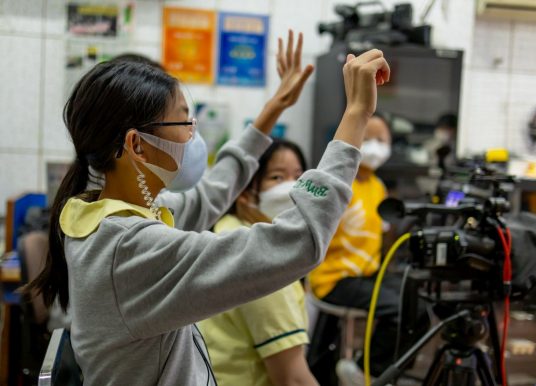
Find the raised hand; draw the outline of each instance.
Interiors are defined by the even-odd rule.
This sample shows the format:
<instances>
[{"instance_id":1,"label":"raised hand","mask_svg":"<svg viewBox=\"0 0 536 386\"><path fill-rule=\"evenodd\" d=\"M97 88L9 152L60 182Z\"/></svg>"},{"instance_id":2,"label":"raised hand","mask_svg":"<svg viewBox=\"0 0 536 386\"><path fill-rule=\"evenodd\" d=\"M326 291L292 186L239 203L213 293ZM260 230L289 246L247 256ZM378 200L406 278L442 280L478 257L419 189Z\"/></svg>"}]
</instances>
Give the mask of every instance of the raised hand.
<instances>
[{"instance_id":1,"label":"raised hand","mask_svg":"<svg viewBox=\"0 0 536 386\"><path fill-rule=\"evenodd\" d=\"M366 52L356 58L353 54L348 54L346 63L343 68L344 83L347 100L347 106L336 133L333 139L342 140L359 148L362 143L366 124L376 109L377 101L377 86L382 85L390 80L390 68L381 51L375 49Z\"/></svg>"},{"instance_id":2,"label":"raised hand","mask_svg":"<svg viewBox=\"0 0 536 386\"><path fill-rule=\"evenodd\" d=\"M388 64L383 56L383 52L377 49L373 49L364 53L356 58L353 54L348 54L346 63L343 68L344 81L347 100L347 108L352 109L365 113L370 118L376 109L377 97L377 86L389 81L390 75L390 69Z\"/></svg>"},{"instance_id":3,"label":"raised hand","mask_svg":"<svg viewBox=\"0 0 536 386\"><path fill-rule=\"evenodd\" d=\"M289 30L288 35L287 46L285 50L282 38L278 38L278 51L276 59L277 63L277 70L281 79L281 83L274 97L282 103L285 108L291 106L297 101L305 83L314 70L313 66L309 64L302 71L301 60L303 41L303 34L299 33L296 47L294 49L294 32Z\"/></svg>"},{"instance_id":4,"label":"raised hand","mask_svg":"<svg viewBox=\"0 0 536 386\"><path fill-rule=\"evenodd\" d=\"M314 70L313 65L307 65L303 70L301 64L301 58L303 41L303 37L300 32L296 48L294 48L294 34L292 30L289 30L287 46L284 50L282 39L279 39L279 45L276 63L278 72L281 79L280 85L274 96L267 102L259 115L254 122L255 127L266 134L270 134L272 128L283 111L294 104L299 97L305 83Z\"/></svg>"}]
</instances>

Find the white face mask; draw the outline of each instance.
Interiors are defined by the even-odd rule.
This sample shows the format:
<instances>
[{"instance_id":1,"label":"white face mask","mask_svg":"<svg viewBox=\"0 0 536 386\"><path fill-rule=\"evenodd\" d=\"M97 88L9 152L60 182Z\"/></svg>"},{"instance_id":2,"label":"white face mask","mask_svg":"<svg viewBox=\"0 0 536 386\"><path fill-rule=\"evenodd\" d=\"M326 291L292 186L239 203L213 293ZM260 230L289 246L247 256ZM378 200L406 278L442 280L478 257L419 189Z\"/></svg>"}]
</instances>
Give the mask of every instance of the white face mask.
<instances>
[{"instance_id":1,"label":"white face mask","mask_svg":"<svg viewBox=\"0 0 536 386\"><path fill-rule=\"evenodd\" d=\"M297 181L289 181L277 185L265 191L259 193L259 210L272 219L284 211L293 207L294 203L291 198L289 193Z\"/></svg>"},{"instance_id":2,"label":"white face mask","mask_svg":"<svg viewBox=\"0 0 536 386\"><path fill-rule=\"evenodd\" d=\"M179 173L180 171L183 159L185 147L188 142L184 143L180 143L167 140L161 138L153 135L141 132L137 132L142 138L151 145L157 148L172 157L176 165L176 169L171 171L150 163L142 162L142 164L159 178L160 178L166 187L168 187Z\"/></svg>"},{"instance_id":3,"label":"white face mask","mask_svg":"<svg viewBox=\"0 0 536 386\"><path fill-rule=\"evenodd\" d=\"M181 167L179 173L168 188L173 191L182 192L192 189L199 181L203 175L207 166L208 157L206 144L200 133L196 132L193 139L186 143Z\"/></svg>"},{"instance_id":4,"label":"white face mask","mask_svg":"<svg viewBox=\"0 0 536 386\"><path fill-rule=\"evenodd\" d=\"M362 155L361 164L367 167L372 170L375 170L385 163L391 155L391 149L390 145L379 141L375 139L363 141L363 143L360 150Z\"/></svg>"}]
</instances>

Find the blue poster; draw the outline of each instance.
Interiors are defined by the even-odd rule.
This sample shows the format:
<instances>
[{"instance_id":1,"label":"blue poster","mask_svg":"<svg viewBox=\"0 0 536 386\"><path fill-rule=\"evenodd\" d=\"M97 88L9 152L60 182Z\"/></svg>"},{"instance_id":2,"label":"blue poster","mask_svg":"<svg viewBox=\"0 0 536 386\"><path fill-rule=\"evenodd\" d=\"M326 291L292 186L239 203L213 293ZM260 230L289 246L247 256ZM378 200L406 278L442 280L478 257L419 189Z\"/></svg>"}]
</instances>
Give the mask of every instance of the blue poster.
<instances>
[{"instance_id":1,"label":"blue poster","mask_svg":"<svg viewBox=\"0 0 536 386\"><path fill-rule=\"evenodd\" d=\"M217 83L223 85L258 86L264 86L266 82L266 57L269 16L229 13L219 13L219 61Z\"/></svg>"}]
</instances>

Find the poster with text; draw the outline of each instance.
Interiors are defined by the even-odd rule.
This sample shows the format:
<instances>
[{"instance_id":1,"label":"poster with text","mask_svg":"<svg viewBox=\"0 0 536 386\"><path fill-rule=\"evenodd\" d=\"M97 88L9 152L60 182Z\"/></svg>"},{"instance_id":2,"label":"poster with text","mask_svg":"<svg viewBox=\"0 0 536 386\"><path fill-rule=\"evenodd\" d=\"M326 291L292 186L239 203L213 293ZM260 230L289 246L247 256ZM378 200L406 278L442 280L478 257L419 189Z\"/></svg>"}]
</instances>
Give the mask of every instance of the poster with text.
<instances>
[{"instance_id":1,"label":"poster with text","mask_svg":"<svg viewBox=\"0 0 536 386\"><path fill-rule=\"evenodd\" d=\"M118 31L118 24L119 8L117 5L95 4L85 4L69 3L67 6L67 29L70 34L88 36L86 35L101 36L116 36Z\"/></svg>"},{"instance_id":2,"label":"poster with text","mask_svg":"<svg viewBox=\"0 0 536 386\"><path fill-rule=\"evenodd\" d=\"M219 48L218 84L227 85L256 86L264 86L266 82L266 50L267 48L269 16L228 13L220 13L219 18Z\"/></svg>"},{"instance_id":3,"label":"poster with text","mask_svg":"<svg viewBox=\"0 0 536 386\"><path fill-rule=\"evenodd\" d=\"M184 82L193 83L213 83L213 57L216 14L212 11L173 7L163 7L162 55L162 63L167 71Z\"/></svg>"}]
</instances>

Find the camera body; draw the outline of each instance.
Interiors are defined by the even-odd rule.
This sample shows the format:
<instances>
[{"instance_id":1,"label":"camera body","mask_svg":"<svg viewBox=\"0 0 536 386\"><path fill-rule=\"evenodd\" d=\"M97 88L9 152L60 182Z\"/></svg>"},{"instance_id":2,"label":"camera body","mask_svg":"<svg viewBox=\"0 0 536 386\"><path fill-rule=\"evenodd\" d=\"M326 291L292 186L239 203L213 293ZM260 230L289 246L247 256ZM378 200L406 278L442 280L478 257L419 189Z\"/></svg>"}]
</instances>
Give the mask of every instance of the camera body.
<instances>
[{"instance_id":1,"label":"camera body","mask_svg":"<svg viewBox=\"0 0 536 386\"><path fill-rule=\"evenodd\" d=\"M458 229L446 227L434 227L423 229L413 232L409 242L410 250L412 254L414 265L421 269L425 268L442 267L461 267L466 266L483 271L489 271L495 264L495 258L494 254L496 244L494 240L485 234L482 234L477 231L466 231Z\"/></svg>"},{"instance_id":2,"label":"camera body","mask_svg":"<svg viewBox=\"0 0 536 386\"><path fill-rule=\"evenodd\" d=\"M333 37L333 45L343 42L356 49L355 45L375 45L379 44L392 45L411 43L430 47L431 25L412 26L413 8L411 3L396 4L393 11L388 11L380 1L362 1L353 5L339 4L334 7L335 12L342 20L330 23L319 23L318 30L320 34L327 33ZM369 11L365 11L368 7Z\"/></svg>"},{"instance_id":3,"label":"camera body","mask_svg":"<svg viewBox=\"0 0 536 386\"><path fill-rule=\"evenodd\" d=\"M439 191L436 196L445 204L421 203L407 203L391 198L384 200L377 210L385 220L396 224L401 219L408 221L411 228L409 243L409 263L415 269L427 272L422 282L436 283L432 286L437 293L435 298L438 302L445 293L445 287L452 290L452 285L441 286L441 283L453 283L468 281L471 285L462 291L480 298L501 299L505 294L502 275L505 253L497 228L505 228L503 215L511 209L508 199L508 185L515 183L512 178L497 171L473 166L462 173L457 169L457 177L450 181L444 176L440 189L451 190L447 193Z\"/></svg>"}]
</instances>

